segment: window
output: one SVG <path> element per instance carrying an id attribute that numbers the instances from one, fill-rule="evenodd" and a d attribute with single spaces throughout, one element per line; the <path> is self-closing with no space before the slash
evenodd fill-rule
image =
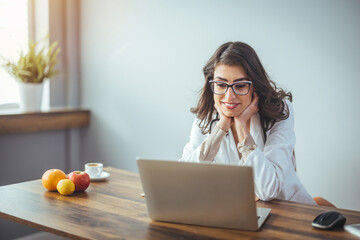
<path id="1" fill-rule="evenodd" d="M 16 59 L 20 51 L 27 49 L 29 36 L 28 17 L 28 0 L 0 0 L 0 56 L 1 56 L 7 59 Z M 0 107 L 13 106 L 19 102 L 19 98 L 17 85 L 14 79 L 1 67 L 0 70 Z M 0 59 L 1 64 L 4 62 Z"/>

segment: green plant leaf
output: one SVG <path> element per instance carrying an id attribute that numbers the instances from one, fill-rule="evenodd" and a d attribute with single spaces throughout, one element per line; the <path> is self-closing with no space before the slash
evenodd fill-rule
<path id="1" fill-rule="evenodd" d="M 53 69 L 57 63 L 57 59 L 59 54 L 61 50 L 57 41 L 53 42 L 49 47 L 42 47 L 38 50 L 42 42 L 49 39 L 48 34 L 46 37 L 36 42 L 29 42 L 28 46 L 28 50 L 25 54 L 22 50 L 17 61 L 13 62 L 5 58 L 5 62 L 3 65 L 4 69 L 12 76 L 18 80 L 24 82 L 43 82 L 45 78 L 49 78 L 59 74 L 59 71 Z"/>

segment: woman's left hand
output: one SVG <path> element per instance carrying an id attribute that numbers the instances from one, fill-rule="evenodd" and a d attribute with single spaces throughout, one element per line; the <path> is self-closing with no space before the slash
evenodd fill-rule
<path id="1" fill-rule="evenodd" d="M 258 104 L 259 100 L 258 96 L 255 91 L 253 94 L 253 98 L 250 104 L 241 112 L 239 116 L 234 117 L 235 123 L 236 124 L 246 125 L 246 124 L 250 119 L 253 115 L 257 113 L 259 109 L 258 108 Z"/>
<path id="2" fill-rule="evenodd" d="M 253 98 L 251 102 L 238 116 L 234 117 L 234 125 L 236 132 L 238 141 L 240 142 L 247 137 L 250 133 L 248 129 L 247 124 L 251 117 L 258 112 L 258 103 L 259 99 L 256 93 L 254 92 L 253 94 Z"/>

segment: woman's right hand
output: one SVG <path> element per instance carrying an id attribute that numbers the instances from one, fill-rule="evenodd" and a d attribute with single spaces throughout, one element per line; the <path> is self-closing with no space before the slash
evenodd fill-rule
<path id="1" fill-rule="evenodd" d="M 219 128 L 226 132 L 230 129 L 234 122 L 234 118 L 232 117 L 228 117 L 223 114 L 220 109 L 215 103 L 214 106 L 219 115 L 219 120 L 218 124 L 217 124 Z"/>

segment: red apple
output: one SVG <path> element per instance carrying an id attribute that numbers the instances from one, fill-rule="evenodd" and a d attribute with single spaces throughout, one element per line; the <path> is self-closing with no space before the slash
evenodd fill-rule
<path id="1" fill-rule="evenodd" d="M 85 172 L 81 171 L 73 171 L 75 172 L 71 172 L 68 176 L 68 179 L 75 183 L 75 191 L 85 191 L 88 187 L 90 183 L 90 179 L 89 175 Z"/>

